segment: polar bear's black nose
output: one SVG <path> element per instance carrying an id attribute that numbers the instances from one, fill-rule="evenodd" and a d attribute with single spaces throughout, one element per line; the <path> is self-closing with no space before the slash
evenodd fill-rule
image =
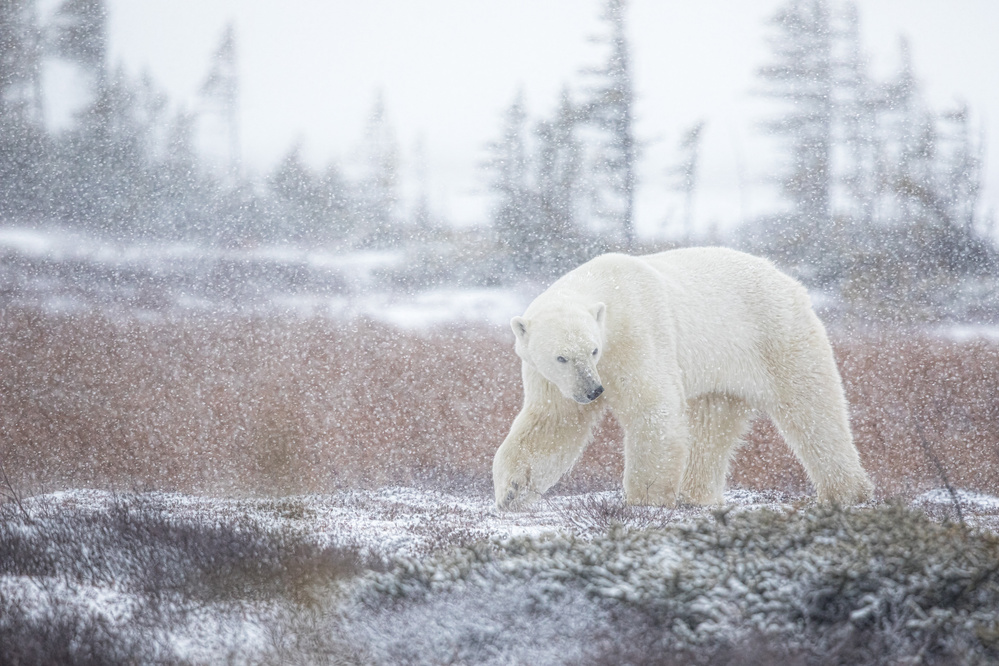
<path id="1" fill-rule="evenodd" d="M 604 389 L 602 385 L 596 388 L 587 395 L 587 397 L 590 401 L 594 400 L 602 394 Z"/>

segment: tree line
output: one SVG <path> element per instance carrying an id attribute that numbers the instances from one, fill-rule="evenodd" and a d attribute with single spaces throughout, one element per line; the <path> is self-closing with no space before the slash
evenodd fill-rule
<path id="1" fill-rule="evenodd" d="M 269 242 L 318 243 L 342 249 L 454 240 L 455 232 L 433 214 L 423 193 L 408 207 L 400 200 L 399 150 L 381 95 L 376 99 L 363 140 L 363 168 L 349 177 L 335 161 L 320 170 L 307 165 L 297 144 L 263 177 L 249 177 L 240 166 L 238 132 L 239 81 L 235 31 L 227 29 L 207 70 L 197 113 L 175 109 L 150 76 L 135 78 L 108 63 L 107 0 L 63 0 L 43 21 L 37 0 L 0 0 L 0 221 L 53 222 L 117 238 L 182 238 L 229 245 Z M 856 5 L 848 0 L 785 0 L 770 20 L 770 59 L 757 70 L 761 92 L 774 101 L 772 117 L 760 128 L 775 138 L 781 159 L 777 182 L 782 208 L 744 224 L 734 243 L 773 256 L 813 284 L 857 294 L 915 284 L 927 291 L 948 276 L 984 276 L 998 267 L 988 224 L 976 215 L 984 155 L 967 106 L 934 111 L 922 95 L 907 46 L 902 46 L 898 71 L 886 80 L 876 80 L 867 70 Z M 603 0 L 602 65 L 578 72 L 578 85 L 563 91 L 550 117 L 531 118 L 520 94 L 503 114 L 496 139 L 487 147 L 483 169 L 492 197 L 489 233 L 476 236 L 482 245 L 474 254 L 514 274 L 554 275 L 607 248 L 642 250 L 635 228 L 634 204 L 642 142 L 635 132 L 635 102 L 626 0 Z M 89 93 L 67 127 L 53 130 L 47 120 L 42 64 L 54 58 L 72 66 Z M 685 130 L 677 150 L 676 189 L 685 198 L 685 229 L 691 230 L 704 122 Z M 225 158 L 214 163 L 201 153 L 196 131 L 212 120 Z"/>
<path id="2" fill-rule="evenodd" d="M 564 90 L 554 116 L 530 126 L 521 93 L 505 113 L 500 139 L 490 145 L 487 166 L 491 173 L 491 188 L 496 197 L 492 223 L 511 268 L 518 272 L 559 273 L 613 244 L 629 251 L 635 247 L 634 205 L 638 148 L 634 128 L 634 92 L 631 71 L 630 45 L 627 38 L 624 0 L 607 0 L 602 17 L 606 32 L 600 37 L 607 54 L 603 66 L 585 71 L 586 87 L 582 99 L 575 99 L 569 89 Z"/>
<path id="3" fill-rule="evenodd" d="M 798 269 L 807 282 L 839 292 L 846 300 L 876 308 L 879 317 L 937 316 L 956 295 L 961 281 L 991 279 L 999 265 L 993 238 L 995 225 L 977 216 L 984 157 L 982 139 L 972 128 L 970 108 L 963 102 L 941 112 L 931 108 L 920 88 L 907 41 L 900 41 L 898 70 L 884 81 L 870 75 L 860 36 L 860 17 L 855 3 L 836 0 L 788 0 L 771 19 L 769 41 L 772 59 L 757 71 L 763 94 L 777 102 L 778 110 L 765 126 L 781 147 L 782 161 L 777 182 L 786 209 L 758 220 L 746 230 L 754 245 Z"/>
<path id="4" fill-rule="evenodd" d="M 782 106 L 766 127 L 781 142 L 783 161 L 779 184 L 786 206 L 781 237 L 787 251 L 807 259 L 820 270 L 837 270 L 827 259 L 848 234 L 856 245 L 858 233 L 876 236 L 880 242 L 866 244 L 882 250 L 891 233 L 901 233 L 913 240 L 922 234 L 928 251 L 940 253 L 936 259 L 955 269 L 969 269 L 971 263 L 982 259 L 984 237 L 976 213 L 983 163 L 981 142 L 971 128 L 969 107 L 962 103 L 940 113 L 931 109 L 920 89 L 907 42 L 901 40 L 898 71 L 887 80 L 875 80 L 868 72 L 859 33 L 859 17 L 855 3 L 829 0 L 794 0 L 783 5 L 771 21 L 771 61 L 758 70 L 764 93 Z"/>
<path id="5" fill-rule="evenodd" d="M 131 77 L 120 64 L 112 68 L 108 59 L 108 9 L 106 0 L 65 0 L 43 21 L 37 0 L 0 0 L 0 219 L 5 223 L 54 223 L 117 239 L 183 239 L 231 245 L 277 242 L 323 243 L 341 247 L 368 247 L 397 243 L 433 225 L 427 212 L 411 215 L 400 209 L 397 180 L 398 150 L 380 98 L 375 105 L 363 143 L 364 163 L 357 178 L 347 178 L 337 163 L 316 171 L 304 162 L 296 144 L 263 179 L 249 176 L 240 168 L 238 129 L 239 84 L 235 32 L 229 25 L 207 70 L 197 112 L 172 109 L 169 99 L 149 76 Z M 70 67 L 87 96 L 66 127 L 53 128 L 47 118 L 43 65 L 54 60 Z M 199 130 L 206 126 L 217 135 L 221 159 L 209 159 L 199 147 Z"/>
<path id="6" fill-rule="evenodd" d="M 905 311 L 940 304 L 950 297 L 944 287 L 968 278 L 989 280 L 999 267 L 994 241 L 995 225 L 977 214 L 984 159 L 983 142 L 972 126 L 972 110 L 963 102 L 943 111 L 933 110 L 920 89 L 907 42 L 901 41 L 898 70 L 884 81 L 871 76 L 860 34 L 860 17 L 856 4 L 848 0 L 785 0 L 769 20 L 769 60 L 757 69 L 758 93 L 772 100 L 772 115 L 761 123 L 761 130 L 774 140 L 780 159 L 773 179 L 782 205 L 771 213 L 749 221 L 728 242 L 772 257 L 814 287 L 828 289 L 854 301 L 883 301 L 882 309 Z M 498 140 L 490 147 L 489 167 L 495 203 L 492 223 L 512 267 L 556 274 L 586 257 L 609 248 L 635 249 L 632 202 L 636 186 L 635 166 L 641 142 L 634 133 L 633 91 L 623 0 L 606 0 L 604 17 L 607 58 L 603 67 L 582 72 L 582 93 L 563 92 L 553 117 L 531 120 L 519 95 L 504 114 Z M 684 197 L 684 243 L 689 241 L 705 123 L 700 121 L 682 132 L 674 168 L 675 190 Z"/>

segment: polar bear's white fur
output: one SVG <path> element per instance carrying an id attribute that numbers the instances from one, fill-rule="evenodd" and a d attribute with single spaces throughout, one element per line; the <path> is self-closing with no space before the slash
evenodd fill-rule
<path id="1" fill-rule="evenodd" d="M 639 257 L 605 254 L 566 274 L 532 302 L 525 313 L 511 321 L 522 366 L 524 405 L 494 458 L 493 475 L 497 507 L 515 509 L 530 503 L 551 487 L 579 458 L 606 409 L 610 409 L 624 430 L 624 492 L 628 503 L 672 506 L 678 501 L 700 504 L 721 503 L 730 457 L 754 409 L 768 414 L 806 470 L 821 500 L 848 504 L 868 499 L 873 489 L 853 445 L 842 384 L 823 325 L 812 311 L 806 289 L 764 259 L 721 248 L 694 248 Z"/>

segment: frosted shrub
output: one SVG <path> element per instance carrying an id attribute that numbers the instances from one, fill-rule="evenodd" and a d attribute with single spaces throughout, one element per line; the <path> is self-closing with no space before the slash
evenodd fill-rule
<path id="1" fill-rule="evenodd" d="M 434 660 L 441 645 L 451 645 L 458 660 L 489 663 L 502 642 L 518 643 L 523 650 L 550 650 L 554 661 L 607 659 L 607 663 L 651 663 L 718 658 L 746 646 L 761 646 L 768 656 L 796 657 L 811 663 L 892 661 L 919 656 L 926 660 L 984 662 L 999 656 L 999 540 L 955 524 L 933 522 L 922 513 L 897 505 L 845 510 L 807 504 L 792 511 L 720 512 L 685 526 L 640 530 L 618 526 L 589 540 L 561 534 L 498 540 L 448 552 L 430 560 L 401 559 L 393 572 L 369 576 L 358 590 L 356 605 L 395 631 L 370 642 L 376 660 Z M 372 626 L 363 614 L 352 622 L 369 641 Z M 420 616 L 431 618 L 434 636 L 421 629 Z M 493 627 L 492 639 L 483 638 L 483 628 Z"/>

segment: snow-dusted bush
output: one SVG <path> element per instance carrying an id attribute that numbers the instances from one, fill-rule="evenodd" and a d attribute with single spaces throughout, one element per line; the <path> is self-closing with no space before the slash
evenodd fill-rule
<path id="1" fill-rule="evenodd" d="M 807 504 L 787 513 L 768 510 L 720 512 L 685 526 L 645 530 L 617 527 L 588 540 L 564 534 L 496 540 L 452 551 L 427 560 L 400 559 L 392 572 L 368 576 L 357 590 L 346 623 L 378 662 L 417 663 L 451 659 L 461 663 L 507 663 L 531 656 L 545 663 L 603 660 L 607 663 L 664 663 L 704 661 L 744 652 L 791 658 L 807 663 L 880 663 L 918 657 L 926 661 L 984 663 L 999 657 L 999 540 L 957 524 L 933 522 L 922 513 L 899 505 L 844 510 Z"/>
<path id="2" fill-rule="evenodd" d="M 274 649 L 276 640 L 263 629 L 288 624 L 287 613 L 314 605 L 331 581 L 358 573 L 363 566 L 352 549 L 318 545 L 292 530 L 240 514 L 191 517 L 164 495 L 119 495 L 80 492 L 74 501 L 29 501 L 29 518 L 9 504 L 0 506 L 0 664 L 206 663 L 223 657 L 237 661 L 255 661 Z"/>

